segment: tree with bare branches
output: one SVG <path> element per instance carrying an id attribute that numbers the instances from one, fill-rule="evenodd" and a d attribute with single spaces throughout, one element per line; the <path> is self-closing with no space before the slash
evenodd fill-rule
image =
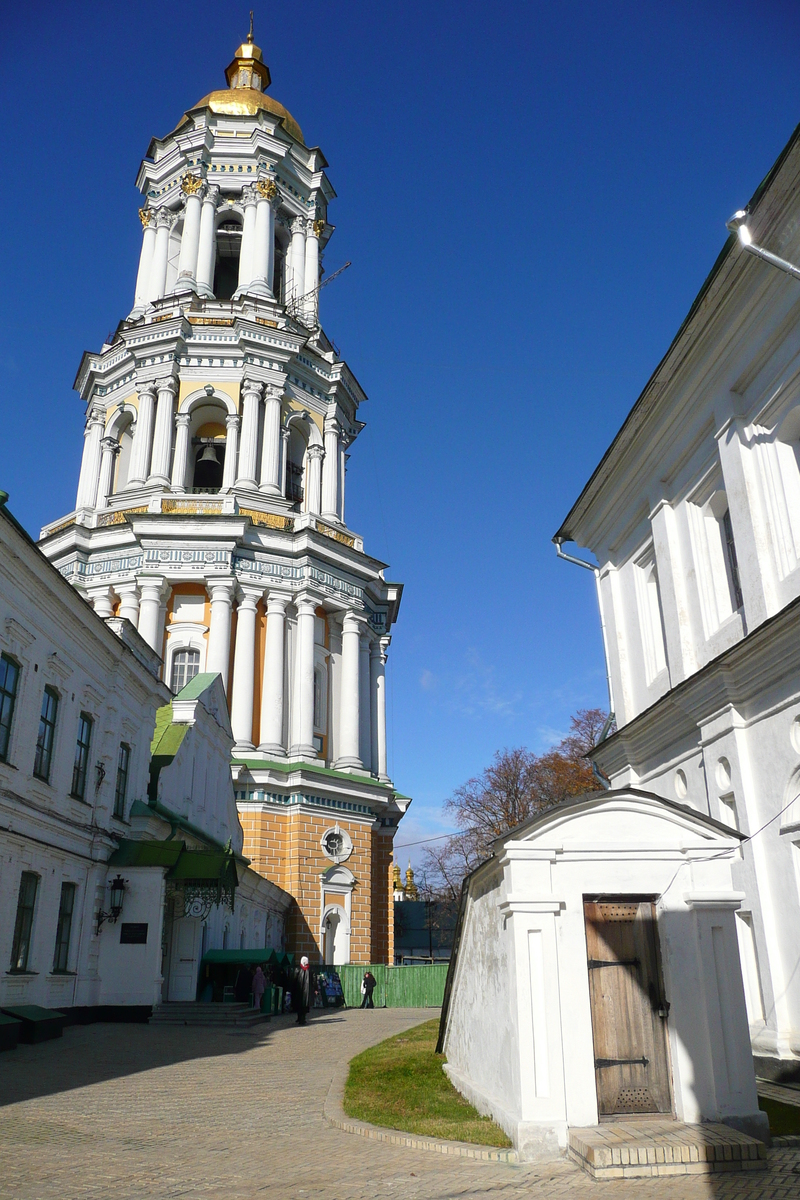
<path id="1" fill-rule="evenodd" d="M 444 804 L 444 810 L 451 814 L 460 831 L 443 841 L 430 844 L 423 852 L 422 889 L 427 895 L 455 899 L 459 896 L 464 877 L 489 855 L 494 840 L 533 816 L 577 795 L 596 790 L 598 785 L 586 755 L 597 742 L 607 716 L 601 709 L 582 709 L 571 718 L 570 732 L 558 745 L 539 756 L 524 748 L 498 751 L 490 765 L 478 776 L 459 786 Z"/>

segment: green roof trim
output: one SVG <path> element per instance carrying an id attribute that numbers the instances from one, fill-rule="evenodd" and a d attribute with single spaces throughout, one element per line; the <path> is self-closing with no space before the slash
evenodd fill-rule
<path id="1" fill-rule="evenodd" d="M 162 769 L 173 761 L 190 727 L 187 723 L 174 723 L 172 703 L 157 709 L 155 727 L 151 747 L 150 775 L 148 787 L 148 796 L 151 806 L 156 803 L 159 776 Z"/>
<path id="2" fill-rule="evenodd" d="M 175 699 L 186 700 L 191 700 L 198 699 L 211 685 L 216 677 L 216 673 L 200 673 L 193 677 L 176 696 Z"/>
<path id="3" fill-rule="evenodd" d="M 109 858 L 109 866 L 122 867 L 174 867 L 185 848 L 184 843 L 179 841 L 139 841 L 131 839 L 123 839 L 118 847 Z"/>
<path id="4" fill-rule="evenodd" d="M 369 776 L 354 775 L 349 773 L 319 766 L 313 763 L 301 762 L 268 761 L 235 757 L 231 760 L 233 765 L 242 765 L 251 770 L 272 770 L 287 774 L 303 770 L 312 772 L 323 776 L 351 782 L 356 780 L 382 790 L 394 793 L 395 790 L 392 785 L 377 780 Z"/>
<path id="5" fill-rule="evenodd" d="M 228 849 L 227 845 L 216 839 L 190 822 L 186 818 L 174 813 L 161 803 L 145 804 L 141 801 L 135 800 L 131 808 L 130 813 L 131 817 L 157 815 L 175 828 L 185 831 L 216 850 L 224 851 Z M 250 863 L 249 859 L 234 851 L 237 860 L 246 866 Z"/>
<path id="6" fill-rule="evenodd" d="M 168 878 L 185 881 L 217 881 L 229 878 L 235 887 L 238 882 L 233 852 L 187 850 L 185 847 L 168 874 Z"/>

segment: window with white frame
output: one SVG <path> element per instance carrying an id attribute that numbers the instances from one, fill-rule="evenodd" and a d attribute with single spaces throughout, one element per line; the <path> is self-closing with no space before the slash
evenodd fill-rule
<path id="1" fill-rule="evenodd" d="M 742 612 L 744 605 L 734 531 L 726 492 L 708 479 L 689 501 L 689 519 L 701 610 L 705 637 L 710 638 L 722 624 L 736 612 Z"/>
<path id="2" fill-rule="evenodd" d="M 188 648 L 175 651 L 172 658 L 171 677 L 170 687 L 173 693 L 177 694 L 199 673 L 200 661 L 200 650 Z"/>
<path id="3" fill-rule="evenodd" d="M 662 611 L 657 569 L 652 543 L 637 559 L 634 566 L 638 612 L 642 643 L 646 682 L 649 686 L 666 667 L 665 642 Z"/>

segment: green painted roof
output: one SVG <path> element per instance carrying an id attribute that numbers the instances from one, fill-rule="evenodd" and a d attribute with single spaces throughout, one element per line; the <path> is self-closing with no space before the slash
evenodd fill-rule
<path id="1" fill-rule="evenodd" d="M 175 699 L 186 700 L 198 699 L 211 685 L 216 677 L 216 673 L 201 673 L 194 676 L 176 696 Z"/>
<path id="2" fill-rule="evenodd" d="M 356 779 L 373 787 L 394 792 L 392 785 L 378 781 L 371 777 L 360 776 L 323 767 L 312 763 L 302 762 L 268 761 L 235 757 L 231 760 L 234 765 L 244 765 L 250 770 L 273 770 L 287 774 L 303 770 L 309 771 L 324 776 L 351 782 Z"/>
<path id="3" fill-rule="evenodd" d="M 109 866 L 125 867 L 152 866 L 174 867 L 185 847 L 181 841 L 139 841 L 131 839 L 124 839 L 110 857 Z"/>

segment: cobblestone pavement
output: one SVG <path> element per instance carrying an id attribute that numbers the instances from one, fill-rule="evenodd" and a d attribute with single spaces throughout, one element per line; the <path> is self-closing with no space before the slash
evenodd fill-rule
<path id="1" fill-rule="evenodd" d="M 800 1147 L 771 1152 L 770 1170 L 717 1177 L 596 1183 L 566 1161 L 540 1166 L 484 1163 L 376 1142 L 329 1126 L 323 1118 L 324 1099 L 339 1064 L 363 1048 L 432 1016 L 429 1010 L 357 1010 L 316 1015 L 304 1029 L 281 1017 L 255 1032 L 223 1032 L 216 1029 L 105 1025 L 69 1028 L 60 1041 L 16 1048 L 0 1058 L 0 1197 L 4 1200 L 236 1200 L 323 1198 L 327 1200 L 464 1200 L 487 1196 L 510 1200 L 533 1197 L 537 1200 L 742 1200 L 800 1198 Z"/>

